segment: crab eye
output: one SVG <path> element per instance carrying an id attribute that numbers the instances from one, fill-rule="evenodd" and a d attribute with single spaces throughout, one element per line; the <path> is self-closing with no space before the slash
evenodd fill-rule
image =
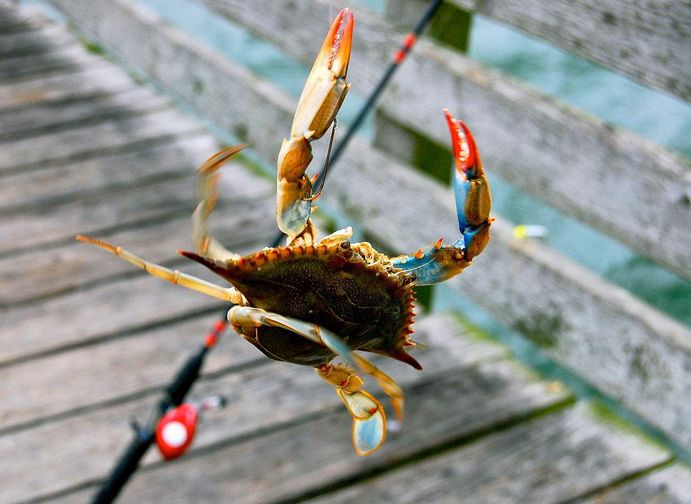
<path id="1" fill-rule="evenodd" d="M 346 250 L 350 249 L 351 245 L 349 241 L 344 241 L 340 243 L 340 247 L 342 250 Z"/>

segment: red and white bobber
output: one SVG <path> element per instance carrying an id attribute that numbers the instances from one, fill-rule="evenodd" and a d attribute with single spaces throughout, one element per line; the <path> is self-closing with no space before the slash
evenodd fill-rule
<path id="1" fill-rule="evenodd" d="M 171 410 L 162 417 L 158 423 L 156 430 L 156 443 L 163 458 L 170 461 L 183 455 L 192 443 L 196 430 L 197 423 L 199 418 L 198 409 L 191 404 L 185 403 Z"/>

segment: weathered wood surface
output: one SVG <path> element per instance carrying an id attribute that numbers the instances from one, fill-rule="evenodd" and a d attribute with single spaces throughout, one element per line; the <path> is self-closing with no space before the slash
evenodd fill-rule
<path id="1" fill-rule="evenodd" d="M 218 303 L 151 278 L 99 250 L 72 242 L 74 224 L 84 225 L 155 260 L 177 265 L 174 248 L 189 244 L 188 214 L 172 213 L 145 220 L 151 211 L 150 203 L 169 197 L 183 206 L 191 206 L 193 167 L 215 146 L 213 138 L 192 127 L 192 134 L 174 130 L 166 141 L 152 141 L 141 128 L 117 149 L 95 144 L 87 156 L 69 154 L 81 148 L 76 141 L 57 162 L 41 162 L 52 156 L 32 151 L 34 164 L 4 173 L 0 185 L 0 230 L 8 223 L 19 234 L 18 215 L 30 215 L 41 233 L 49 233 L 43 247 L 9 247 L 0 261 L 0 293 L 10 304 L 0 309 L 0 395 L 3 399 L 0 421 L 0 502 L 39 500 L 86 502 L 130 439 L 129 418 L 145 419 L 166 382 L 219 316 Z M 407 394 L 407 420 L 400 435 L 391 435 L 384 450 L 369 459 L 356 458 L 350 445 L 349 419 L 336 395 L 310 369 L 271 361 L 231 333 L 210 356 L 193 397 L 223 392 L 230 399 L 228 408 L 207 415 L 189 456 L 178 463 L 161 465 L 155 452 L 148 453 L 142 470 L 125 493 L 123 501 L 276 501 L 334 491 L 353 480 L 363 485 L 374 474 L 396 474 L 405 464 L 432 463 L 440 456 L 499 447 L 504 438 L 544 463 L 534 472 L 525 464 L 510 473 L 537 484 L 525 496 L 558 495 L 567 498 L 596 494 L 602 487 L 667 461 L 671 455 L 635 436 L 582 413 L 585 407 L 569 408 L 573 400 L 561 384 L 542 381 L 509 359 L 503 347 L 467 334 L 452 314 L 435 314 L 418 320 L 416 337 L 429 347 L 416 355 L 427 369 L 423 374 L 392 360 L 378 359 L 385 371 L 399 378 Z M 221 181 L 222 202 L 213 232 L 238 251 L 256 249 L 273 235 L 271 184 L 235 163 Z M 43 111 L 37 128 L 23 128 L 22 138 L 0 142 L 0 152 L 19 143 L 36 151 L 51 148 L 51 141 L 21 142 L 46 137 L 40 125 L 54 124 L 60 134 L 76 130 L 95 115 L 69 116 L 76 102 L 96 109 L 122 95 L 123 90 L 105 91 L 97 86 L 53 91 L 50 85 L 70 83 L 47 74 L 39 86 L 36 74 L 30 81 L 42 92 L 29 101 Z M 573 468 L 575 459 L 597 467 L 599 476 L 591 481 L 544 482 L 545 466 Z M 546 447 L 536 425 L 556 437 L 567 432 L 570 443 L 557 441 Z M 3 110 L 30 115 L 24 94 Z M 150 120 L 153 114 L 127 113 L 123 105 L 122 118 Z M 43 185 L 27 191 L 25 201 L 12 194 L 28 184 Z M 5 3 L 0 0 L 0 34 L 6 25 Z M 511 485 L 500 473 L 495 486 L 499 492 Z M 173 122 L 183 121 L 183 116 L 164 107 Z M 81 214 L 110 220 L 92 225 Z M 160 199 L 145 199 L 146 191 L 161 191 Z M 126 210 L 121 224 L 112 216 Z M 521 444 L 523 432 L 535 435 Z M 105 97 L 96 99 L 87 95 L 92 91 Z M 64 108 L 53 102 L 60 95 Z"/>
<path id="2" fill-rule="evenodd" d="M 317 414 L 302 415 L 282 422 L 278 428 L 264 431 L 260 437 L 249 436 L 232 439 L 206 449 L 201 458 L 191 457 L 175 467 L 156 466 L 139 474 L 123 494 L 124 500 L 143 501 L 164 498 L 178 503 L 197 498 L 209 502 L 281 502 L 332 485 L 341 485 L 344 480 L 357 479 L 392 464 L 400 463 L 450 443 L 482 433 L 522 417 L 529 411 L 546 408 L 559 402 L 563 395 L 559 392 L 549 394 L 544 383 L 539 384 L 506 361 L 492 362 L 485 361 L 473 366 L 459 366 L 427 379 L 418 379 L 406 386 L 408 414 L 400 435 L 391 435 L 387 441 L 387 450 L 365 459 L 356 456 L 349 447 L 349 420 L 331 392 L 314 382 L 307 393 L 320 392 L 314 402 L 328 401 L 330 408 L 324 408 Z M 314 414 L 312 400 L 305 405 Z M 284 416 L 279 408 L 275 415 Z M 263 414 L 259 404 L 256 413 Z"/>
<path id="3" fill-rule="evenodd" d="M 170 138 L 177 135 L 193 134 L 200 131 L 200 124 L 187 118 L 178 116 L 170 110 L 161 110 L 123 118 L 110 118 L 99 124 L 81 126 L 69 129 L 61 129 L 29 138 L 25 138 L 3 145 L 3 158 L 0 162 L 0 174 L 22 171 L 29 169 L 44 169 L 52 164 L 66 163 L 101 154 L 105 151 L 119 151 L 137 144 L 151 144 L 153 140 Z"/>
<path id="4" fill-rule="evenodd" d="M 33 222 L 44 235 L 50 236 L 54 245 L 46 250 L 28 249 L 18 258 L 16 253 L 0 260 L 8 284 L 0 289 L 5 307 L 0 318 L 0 339 L 3 343 L 0 363 L 31 355 L 127 332 L 186 313 L 209 309 L 218 302 L 197 294 L 182 296 L 168 285 L 142 277 L 124 263 L 111 261 L 98 250 L 87 248 L 73 240 L 77 232 L 91 233 L 125 245 L 142 254 L 169 264 L 190 266 L 188 270 L 203 274 L 203 269 L 176 255 L 176 248 L 190 246 L 188 237 L 190 233 L 189 216 L 193 207 L 192 164 L 188 164 L 191 177 L 140 187 L 134 186 L 110 193 L 96 192 L 53 207 L 51 212 L 37 209 L 25 213 L 14 214 L 5 218 L 2 230 L 14 229 L 16 233 L 21 231 L 20 223 Z M 275 233 L 272 202 L 268 197 L 271 184 L 252 175 L 242 172 L 232 174 L 233 184 L 224 184 L 226 205 L 222 205 L 214 228 L 230 247 L 245 251 L 269 241 Z M 49 331 L 41 330 L 56 316 L 66 323 Z M 98 284 L 97 279 L 110 276 L 118 281 Z M 118 169 L 118 158 L 111 158 L 109 166 L 112 171 Z M 12 335 L 22 331 L 27 336 L 18 340 Z M 17 238 L 25 241 L 37 237 L 32 234 Z M 80 173 L 75 171 L 73 180 L 80 180 Z M 42 297 L 41 302 L 25 303 Z M 180 160 L 190 159 L 190 152 Z M 119 313 L 127 313 L 128 317 L 122 318 Z M 147 286 L 160 293 L 155 295 Z M 119 176 L 109 176 L 111 181 Z M 9 308 L 21 302 L 21 306 Z"/>
<path id="5" fill-rule="evenodd" d="M 160 82 L 175 95 L 184 99 L 210 119 L 239 138 L 247 141 L 266 159 L 275 160 L 282 139 L 289 131 L 293 113 L 286 106 L 293 107 L 282 92 L 254 75 L 241 65 L 222 56 L 205 45 L 163 22 L 159 16 L 133 1 L 119 0 L 115 2 L 52 2 L 72 17 L 80 28 L 106 46 L 128 64 Z M 128 37 L 121 37 L 122 26 L 127 26 Z M 224 82 L 224 86 L 218 86 L 218 82 Z"/>
<path id="6" fill-rule="evenodd" d="M 99 96 L 86 98 L 74 103 L 48 103 L 36 105 L 28 108 L 2 112 L 3 123 L 0 127 L 0 142 L 52 131 L 71 124 L 78 124 L 82 126 L 94 125 L 105 121 L 126 117 L 134 117 L 163 109 L 169 104 L 169 100 L 157 95 L 146 89 L 131 89 L 115 95 Z"/>
<path id="7" fill-rule="evenodd" d="M 145 418 L 156 395 L 175 368 L 194 347 L 194 335 L 205 332 L 214 320 L 207 316 L 174 327 L 151 331 L 140 336 L 121 341 L 120 348 L 102 346 L 101 360 L 107 372 L 100 383 L 93 383 L 94 365 L 75 359 L 80 365 L 62 399 L 77 404 L 81 393 L 89 392 L 95 403 L 83 411 L 67 411 L 61 415 L 48 418 L 29 429 L 20 429 L 11 434 L 17 448 L 6 453 L 18 462 L 18 468 L 0 476 L 1 488 L 26 498 L 46 494 L 102 478 L 113 460 L 113 454 L 124 448 L 129 438 L 126 420 L 134 415 Z M 308 368 L 273 363 L 239 338 L 230 333 L 205 367 L 205 376 L 194 391 L 196 397 L 217 393 L 226 394 L 230 402 L 228 408 L 208 416 L 193 451 L 202 455 L 215 445 L 242 442 L 253 443 L 262 432 L 276 430 L 313 418 L 323 411 L 333 418 L 346 417 L 339 448 L 351 451 L 346 415 L 336 394 Z M 457 339 L 451 334 L 458 334 L 459 326 L 452 317 L 444 315 L 422 320 L 418 326 L 419 336 L 430 344 L 430 350 L 420 354 L 424 366 L 439 373 L 464 370 L 471 373 L 474 366 L 500 358 L 506 352 L 495 345 L 470 339 Z M 505 375 L 501 386 L 496 384 L 497 394 L 484 407 L 485 418 L 476 410 L 475 423 L 465 428 L 478 430 L 478 424 L 497 421 L 499 415 L 518 416 L 518 412 L 564 400 L 566 396 L 562 388 L 546 394 L 547 384 L 515 375 L 515 384 Z M 54 448 L 40 451 L 47 460 L 59 460 L 63 455 L 61 449 L 68 449 L 78 467 L 64 474 L 63 478 L 42 478 L 40 474 L 23 474 L 17 469 L 28 464 L 32 451 L 25 448 L 35 444 L 38 439 L 53 439 Z M 400 378 L 404 388 L 425 379 L 423 374 L 405 366 L 382 366 Z M 83 432 L 94 440 L 85 446 L 60 439 L 58 432 Z M 130 376 L 121 379 L 113 373 L 128 368 L 126 357 L 148 363 L 145 369 L 131 369 Z M 16 367 L 17 380 L 31 376 L 28 364 Z M 477 396 L 465 398 L 477 410 L 483 397 L 478 391 Z M 514 410 L 501 411 L 502 401 L 512 401 Z M 158 457 L 151 453 L 145 464 L 157 466 Z M 67 355 L 50 358 L 68 365 Z M 505 373 L 516 370 L 505 362 L 501 368 Z M 337 422 L 333 429 L 338 431 L 344 422 Z M 51 408 L 62 407 L 56 401 Z"/>
<path id="8" fill-rule="evenodd" d="M 113 66 L 108 67 L 79 69 L 77 71 L 51 76 L 38 76 L 33 79 L 11 84 L 0 83 L 0 111 L 33 104 L 37 102 L 48 103 L 69 99 L 78 99 L 83 96 L 96 96 L 132 88 L 133 84 L 130 77 L 122 70 Z"/>
<path id="9" fill-rule="evenodd" d="M 645 502 L 657 504 L 684 504 L 688 502 L 691 495 L 691 468 L 680 464 L 674 464 L 613 488 L 607 489 L 577 501 L 584 504 L 616 504 L 628 502 L 633 503 L 641 503 Z"/>
<path id="10" fill-rule="evenodd" d="M 61 27 L 51 24 L 45 19 L 41 19 L 33 24 L 30 31 L 21 32 L 0 35 L 0 57 L 5 58 L 29 55 L 34 55 L 74 44 L 75 40 L 74 36 L 64 31 Z M 40 32 L 35 29 L 45 26 Z"/>
<path id="11" fill-rule="evenodd" d="M 691 426 L 687 421 L 691 405 L 677 398 L 691 396 L 691 332 L 621 289 L 605 283 L 595 275 L 537 243 L 515 244 L 509 224 L 500 220 L 495 225 L 494 241 L 474 267 L 452 284 L 484 305 L 498 320 L 525 333 L 562 362 L 596 386 L 618 398 L 686 446 L 691 446 Z M 156 15 L 126 0 L 106 3 L 95 2 L 87 14 L 75 3 L 70 4 L 86 29 L 133 66 L 152 72 L 154 77 L 220 125 L 254 143 L 256 150 L 268 160 L 274 160 L 277 146 L 289 127 L 295 104 L 292 99 L 225 58 L 162 22 Z M 342 160 L 347 169 L 334 171 L 323 197 L 331 206 L 345 212 L 369 234 L 397 251 L 410 251 L 441 236 L 452 238 L 456 232 L 452 196 L 440 186 L 357 140 Z M 423 226 L 410 226 L 426 214 L 437 218 Z M 129 30 L 126 40 L 119 36 L 119 27 L 126 22 Z M 257 123 L 256 117 L 269 118 Z M 262 14 L 272 20 L 272 13 Z"/>
<path id="12" fill-rule="evenodd" d="M 633 78 L 644 84 L 678 96 L 687 101 L 691 101 L 691 54 L 688 49 L 691 44 L 691 7 L 688 2 L 669 0 L 647 0 L 632 2 L 625 0 L 494 0 L 490 2 L 479 0 L 448 0 L 460 8 L 513 26 L 531 35 Z M 393 22 L 404 23 L 409 27 L 428 3 L 428 0 L 386 0 L 386 10 Z"/>
<path id="13" fill-rule="evenodd" d="M 423 38 L 418 43 L 384 96 L 383 107 L 387 115 L 445 145 L 449 144 L 448 133 L 441 111 L 444 106 L 461 115 L 471 126 L 481 146 L 486 166 L 522 190 L 541 198 L 549 204 L 614 237 L 640 253 L 664 264 L 687 278 L 691 278 L 691 235 L 687 231 L 691 216 L 691 163 L 681 156 L 657 146 L 635 134 L 622 130 L 535 91 L 497 71 L 491 70 L 454 51 Z M 300 0 L 289 4 L 263 0 L 249 3 L 237 0 L 202 0 L 211 9 L 243 25 L 256 34 L 273 42 L 284 51 L 310 65 L 323 40 L 314 33 L 314 26 L 327 26 L 329 18 L 343 3 L 336 0 Z M 354 88 L 365 95 L 373 87 L 405 34 L 364 10 L 356 10 L 357 25 L 349 74 Z M 72 13 L 80 10 L 76 3 L 54 0 L 55 4 L 70 3 Z"/>
<path id="14" fill-rule="evenodd" d="M 173 137 L 167 142 L 153 143 L 137 149 L 127 149 L 122 152 L 104 153 L 100 156 L 53 167 L 47 170 L 31 170 L 15 172 L 4 176 L 0 188 L 0 214 L 5 215 L 44 205 L 48 200 L 53 204 L 69 202 L 80 196 L 104 192 L 114 188 L 132 187 L 159 179 L 173 179 L 191 175 L 191 167 L 217 148 L 217 142 L 202 131 L 197 134 L 187 135 L 183 138 Z M 75 180 L 80 180 L 80 184 L 75 184 Z"/>
<path id="15" fill-rule="evenodd" d="M 477 502 L 497 504 L 523 502 L 563 502 L 664 462 L 668 459 L 662 452 L 651 446 L 641 449 L 638 438 L 625 432 L 592 422 L 586 405 L 582 404 L 569 410 L 531 421 L 507 431 L 498 433 L 456 450 L 444 452 L 427 460 L 316 500 L 321 503 L 354 502 L 389 503 L 432 502 L 436 503 Z M 569 453 L 569 458 L 563 458 L 562 453 Z"/>
<path id="16" fill-rule="evenodd" d="M 29 55 L 4 58 L 0 61 L 0 72 L 3 83 L 17 82 L 39 75 L 49 75 L 59 73 L 63 71 L 74 71 L 87 66 L 96 67 L 108 64 L 104 60 L 93 55 L 84 53 L 83 48 L 76 46 L 69 46 L 64 48 L 57 48 L 48 52 L 35 55 Z"/>

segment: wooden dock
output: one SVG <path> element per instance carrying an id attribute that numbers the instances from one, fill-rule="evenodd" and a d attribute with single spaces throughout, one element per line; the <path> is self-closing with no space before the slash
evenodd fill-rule
<path id="1" fill-rule="evenodd" d="M 88 501 L 131 438 L 130 418 L 145 420 L 172 375 L 223 312 L 215 301 L 146 276 L 126 263 L 74 241 L 76 232 L 94 235 L 122 245 L 148 259 L 203 276 L 207 273 L 175 254 L 177 249 L 190 247 L 190 217 L 194 202 L 194 168 L 218 147 L 217 141 L 198 121 L 177 110 L 170 99 L 135 81 L 120 66 L 88 49 L 63 26 L 35 12 L 0 0 L 0 400 L 0 502 Z M 669 452 L 595 404 L 576 399 L 561 383 L 546 381 L 515 361 L 505 348 L 472 332 L 452 313 L 434 313 L 418 318 L 416 338 L 428 346 L 416 355 L 426 370 L 420 373 L 398 363 L 380 361 L 383 368 L 399 380 L 406 393 L 407 417 L 400 433 L 392 433 L 381 451 L 365 459 L 355 456 L 350 441 L 350 419 L 336 395 L 310 369 L 271 361 L 234 334 L 227 334 L 207 362 L 192 398 L 222 393 L 230 402 L 226 408 L 206 415 L 191 453 L 176 462 L 163 463 L 153 449 L 122 495 L 122 502 L 512 502 L 644 502 L 685 503 L 691 497 L 691 471 Z M 273 183 L 238 162 L 225 170 L 219 207 L 214 216 L 215 234 L 234 251 L 249 252 L 265 245 L 274 236 Z"/>

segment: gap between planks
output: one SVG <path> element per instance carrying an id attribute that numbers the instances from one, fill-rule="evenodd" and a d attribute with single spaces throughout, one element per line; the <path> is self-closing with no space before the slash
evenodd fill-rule
<path id="1" fill-rule="evenodd" d="M 194 168 L 211 153 L 217 150 L 217 141 L 205 133 L 187 135 L 183 138 L 173 137 L 167 142 L 155 143 L 142 149 L 112 153 L 66 165 L 56 166 L 48 170 L 32 170 L 7 175 L 3 178 L 0 187 L 0 218 L 15 213 L 36 211 L 42 207 L 50 207 L 71 202 L 77 199 L 98 195 L 106 196 L 110 187 L 118 191 L 143 185 L 150 185 L 156 181 L 168 180 L 176 178 L 191 177 Z"/>
<path id="2" fill-rule="evenodd" d="M 0 113 L 9 112 L 38 104 L 57 104 L 61 102 L 68 103 L 73 100 L 78 100 L 83 97 L 100 95 L 117 92 L 121 90 L 135 88 L 131 77 L 117 67 L 111 65 L 97 68 L 82 68 L 52 76 L 42 76 L 17 84 L 0 84 Z"/>
<path id="3" fill-rule="evenodd" d="M 617 504 L 625 502 L 656 502 L 668 504 L 687 504 L 689 496 L 691 496 L 691 468 L 685 465 L 677 463 L 650 472 L 640 477 L 622 482 L 616 485 L 602 489 L 595 493 L 586 497 L 581 497 L 572 502 L 583 504 Z"/>
<path id="4" fill-rule="evenodd" d="M 111 64 L 103 58 L 87 53 L 84 47 L 77 45 L 59 48 L 43 53 L 4 58 L 0 62 L 0 84 L 20 83 L 28 79 L 53 75 L 68 71 L 72 71 L 89 67 L 93 68 L 104 67 Z"/>
<path id="5" fill-rule="evenodd" d="M 198 293 L 188 291 L 147 275 L 131 266 L 128 271 L 127 264 L 99 250 L 74 242 L 74 247 L 80 247 L 85 250 L 75 257 L 90 253 L 94 256 L 87 280 L 68 287 L 74 291 L 25 305 L 3 309 L 0 324 L 0 339 L 3 343 L 3 349 L 0 353 L 0 365 L 4 366 L 83 345 L 118 337 L 177 318 L 182 314 L 193 314 L 218 306 L 218 301 Z M 251 240 L 237 239 L 229 244 L 245 245 L 236 247 L 240 253 L 263 246 L 258 240 L 267 240 L 274 234 L 273 225 L 262 230 L 254 229 Z M 201 267 L 187 260 L 185 271 L 219 283 L 218 277 L 213 277 Z M 98 276 L 99 261 L 103 263 L 112 262 L 108 267 L 117 273 L 111 278 Z M 21 341 L 14 338 L 14 334 L 23 334 Z M 140 238 L 147 239 L 146 228 Z M 175 253 L 172 248 L 166 254 Z"/>
<path id="6" fill-rule="evenodd" d="M 322 504 L 334 502 L 356 502 L 363 499 L 373 503 L 395 502 L 408 503 L 416 502 L 449 503 L 462 501 L 504 504 L 519 502 L 560 502 L 597 488 L 637 472 L 659 466 L 670 460 L 669 454 L 628 432 L 600 422 L 589 412 L 589 403 L 578 403 L 577 406 L 525 422 L 457 449 L 449 450 L 428 459 L 320 497 L 310 501 Z"/>
<path id="7" fill-rule="evenodd" d="M 117 152 L 136 145 L 146 145 L 163 139 L 177 136 L 195 134 L 203 130 L 199 123 L 171 109 L 165 109 L 132 117 L 106 121 L 98 125 L 77 127 L 1 144 L 4 156 L 0 164 L 0 175 L 34 169 L 45 169 L 53 166 L 87 159 L 109 152 Z"/>
<path id="8" fill-rule="evenodd" d="M 63 131 L 71 128 L 93 126 L 107 121 L 131 118 L 163 110 L 170 107 L 170 100 L 143 88 L 122 89 L 112 94 L 91 95 L 57 103 L 33 104 L 31 107 L 11 112 L 0 112 L 3 122 L 0 126 L 0 149 L 6 143 L 59 130 Z"/>

